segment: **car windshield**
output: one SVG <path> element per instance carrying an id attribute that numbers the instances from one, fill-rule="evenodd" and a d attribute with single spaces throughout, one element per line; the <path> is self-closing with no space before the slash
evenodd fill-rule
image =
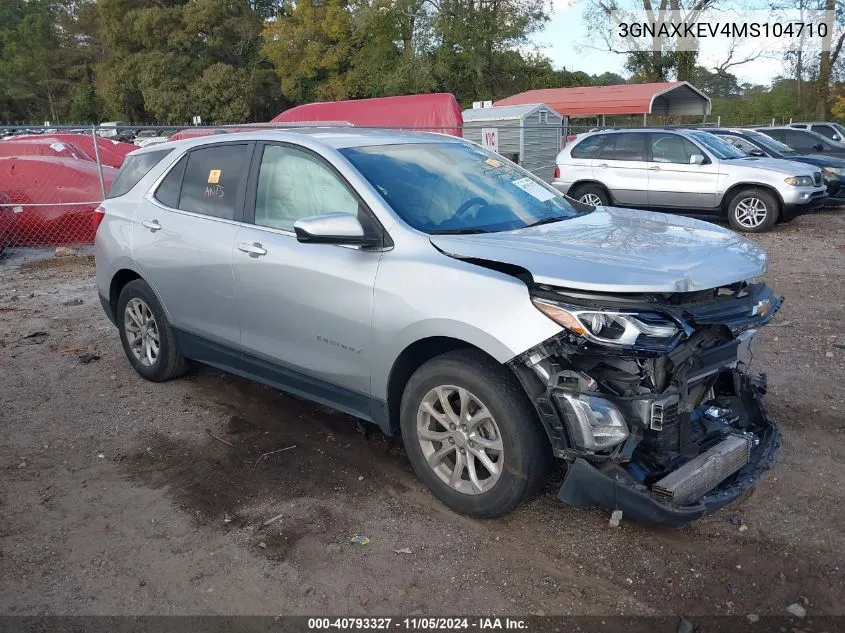
<path id="1" fill-rule="evenodd" d="M 746 157 L 748 155 L 741 150 L 730 145 L 709 132 L 693 131 L 688 134 L 701 144 L 718 158 L 722 160 L 727 160 Z"/>
<path id="2" fill-rule="evenodd" d="M 346 148 L 340 151 L 379 192 L 384 199 L 405 222 L 414 228 L 430 234 L 463 233 L 481 233 L 511 230 L 575 217 L 581 213 L 555 189 L 494 153 L 462 142 L 414 143 Z"/>
<path id="3" fill-rule="evenodd" d="M 766 149 L 780 154 L 793 156 L 799 153 L 786 145 L 760 132 L 750 130 L 743 133 L 756 144 L 765 148 Z"/>

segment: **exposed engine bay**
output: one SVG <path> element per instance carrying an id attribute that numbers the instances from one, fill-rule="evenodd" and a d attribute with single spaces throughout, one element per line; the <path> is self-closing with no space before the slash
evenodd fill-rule
<path id="1" fill-rule="evenodd" d="M 772 464 L 780 442 L 780 431 L 768 418 L 760 400 L 766 389 L 765 376 L 753 376 L 748 372 L 752 356 L 751 345 L 756 329 L 768 322 L 783 302 L 765 284 L 743 283 L 690 293 L 606 295 L 535 285 L 529 287 L 534 305 L 565 328 L 561 333 L 509 362 L 532 400 L 552 442 L 555 455 L 571 463 L 558 498 L 572 505 L 595 505 L 621 511 L 632 518 L 678 527 L 722 506 L 749 490 Z"/>

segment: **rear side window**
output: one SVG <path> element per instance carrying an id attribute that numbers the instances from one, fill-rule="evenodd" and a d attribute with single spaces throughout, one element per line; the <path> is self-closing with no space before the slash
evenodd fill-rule
<path id="1" fill-rule="evenodd" d="M 598 154 L 601 147 L 601 143 L 604 139 L 604 136 L 591 136 L 586 138 L 575 146 L 569 154 L 573 158 L 595 158 Z"/>
<path id="2" fill-rule="evenodd" d="M 644 143 L 645 135 L 637 133 L 622 133 L 620 134 L 613 134 L 608 136 L 600 152 L 600 158 L 612 160 L 633 161 L 644 161 Z"/>
<path id="3" fill-rule="evenodd" d="M 168 149 L 127 156 L 106 197 L 113 198 L 121 196 L 127 193 L 157 164 L 168 154 L 173 150 Z"/>
<path id="4" fill-rule="evenodd" d="M 247 144 L 241 145 L 223 145 L 194 150 L 188 155 L 183 177 L 178 209 L 224 219 L 234 219 L 237 193 L 247 158 Z"/>

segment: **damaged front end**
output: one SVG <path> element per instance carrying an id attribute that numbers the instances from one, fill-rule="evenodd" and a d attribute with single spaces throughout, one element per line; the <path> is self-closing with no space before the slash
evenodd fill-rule
<path id="1" fill-rule="evenodd" d="M 552 442 L 555 455 L 571 463 L 558 498 L 573 506 L 593 505 L 621 511 L 632 519 L 679 527 L 721 507 L 751 488 L 772 464 L 780 443 L 780 429 L 768 419 L 760 398 L 765 392 L 765 376 L 752 377 L 747 373 L 753 336 L 774 314 L 782 302 L 766 285 L 742 283 L 699 292 L 616 296 L 585 293 L 535 285 L 531 290 L 534 305 L 565 328 L 561 333 L 509 362 L 533 401 Z"/>

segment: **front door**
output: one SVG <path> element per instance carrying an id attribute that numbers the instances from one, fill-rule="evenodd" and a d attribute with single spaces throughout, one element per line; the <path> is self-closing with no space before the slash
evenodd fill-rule
<path id="1" fill-rule="evenodd" d="M 712 212 L 716 205 L 716 192 L 718 188 L 718 165 L 710 160 L 705 152 L 691 141 L 680 135 L 671 133 L 651 133 L 650 138 L 650 151 L 648 196 L 649 206 L 701 212 Z M 706 161 L 703 165 L 692 162 L 695 155 L 705 156 Z"/>
<path id="2" fill-rule="evenodd" d="M 341 212 L 361 216 L 368 213 L 357 195 L 323 158 L 301 147 L 281 144 L 266 144 L 257 153 L 258 167 L 253 167 L 252 190 L 247 207 L 247 215 L 254 215 L 254 223 L 241 225 L 235 240 L 234 267 L 237 301 L 240 313 L 242 347 L 250 353 L 278 365 L 288 389 L 364 417 L 369 417 L 371 326 L 374 284 L 381 251 L 335 245 L 299 243 L 293 231 L 295 220 L 324 213 Z"/>

